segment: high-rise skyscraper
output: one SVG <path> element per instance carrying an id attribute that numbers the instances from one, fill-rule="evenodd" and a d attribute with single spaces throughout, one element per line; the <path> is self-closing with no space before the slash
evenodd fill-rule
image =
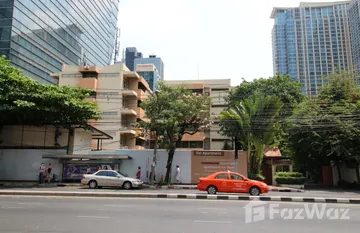
<path id="1" fill-rule="evenodd" d="M 63 64 L 76 65 L 84 64 L 102 66 L 109 65 L 113 54 L 115 40 L 117 19 L 119 4 L 119 0 L 94 1 L 86 0 L 48 0 L 44 1 L 34 0 L 14 0 L 6 1 L 0 0 L 0 55 L 6 55 L 10 60 L 13 65 L 23 70 L 25 75 L 29 76 L 42 83 L 57 83 L 56 79 L 50 76 L 51 73 L 57 73 L 61 71 Z"/>
<path id="2" fill-rule="evenodd" d="M 304 93 L 310 96 L 316 95 L 322 86 L 324 81 L 322 77 L 332 72 L 338 68 L 353 70 L 353 64 L 350 30 L 348 11 L 350 1 L 343 1 L 339 2 L 300 3 L 300 6 L 295 8 L 281 7 L 274 8 L 270 17 L 275 20 L 275 22 L 272 33 L 273 45 L 273 58 L 274 74 L 288 74 L 302 83 Z"/>
<path id="3" fill-rule="evenodd" d="M 134 71 L 136 70 L 135 59 L 138 58 L 142 58 L 143 56 L 141 52 L 138 52 L 137 48 L 135 47 L 127 47 L 125 53 L 125 64 L 130 71 Z"/>
<path id="4" fill-rule="evenodd" d="M 352 50 L 355 69 L 357 75 L 360 75 L 360 0 L 352 0 L 350 5 L 349 12 L 349 17 L 351 29 Z M 359 79 L 358 82 L 360 81 Z"/>

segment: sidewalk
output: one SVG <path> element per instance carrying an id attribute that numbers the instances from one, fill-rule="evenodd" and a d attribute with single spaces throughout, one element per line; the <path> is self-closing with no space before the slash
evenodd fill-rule
<path id="1" fill-rule="evenodd" d="M 63 187 L 79 187 L 82 185 L 78 183 L 60 183 L 46 184 L 42 184 L 27 182 L 22 183 L 12 182 L 0 182 L 0 188 L 3 187 L 20 187 L 24 188 L 29 187 L 58 187 L 56 186 Z M 180 189 L 191 190 L 195 190 L 197 189 L 197 185 L 176 185 L 160 186 L 144 184 L 143 187 L 145 189 Z M 304 190 L 291 188 L 281 187 L 270 186 L 270 192 L 304 192 Z"/>
<path id="2" fill-rule="evenodd" d="M 338 203 L 355 204 L 360 204 L 360 198 L 334 198 L 312 197 L 296 197 L 274 196 L 257 196 L 235 195 L 218 195 L 196 194 L 187 194 L 165 193 L 135 193 L 103 192 L 99 191 L 95 192 L 53 191 L 34 191 L 28 190 L 24 191 L 14 190 L 0 190 L 0 196 L 38 196 L 45 197 L 43 196 L 53 197 L 84 197 L 99 198 L 103 197 L 120 198 L 150 198 L 173 199 L 197 199 L 216 200 L 249 201 L 253 200 L 260 201 L 291 202 L 314 203 L 330 203 L 334 204 Z"/>

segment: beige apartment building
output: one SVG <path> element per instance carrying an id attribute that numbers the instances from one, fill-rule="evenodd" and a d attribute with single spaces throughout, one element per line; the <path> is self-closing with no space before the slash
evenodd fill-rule
<path id="1" fill-rule="evenodd" d="M 144 110 L 139 107 L 140 103 L 146 99 L 152 92 L 147 82 L 135 72 L 131 71 L 122 63 L 117 63 L 106 67 L 86 66 L 72 66 L 64 65 L 61 73 L 52 75 L 59 79 L 59 85 L 67 85 L 75 87 L 89 88 L 95 91 L 88 101 L 96 101 L 98 104 L 103 116 L 101 120 L 89 122 L 92 125 L 114 138 L 113 139 L 99 142 L 93 142 L 93 150 L 139 149 L 144 149 L 146 142 L 143 132 L 134 128 L 131 124 L 140 121 L 146 121 Z"/>
<path id="2" fill-rule="evenodd" d="M 231 89 L 231 79 L 214 79 L 212 80 L 168 80 L 164 81 L 167 85 L 180 86 L 190 89 L 194 92 L 199 93 L 206 94 L 210 96 L 212 100 L 212 105 L 210 111 L 211 115 L 213 119 L 213 123 L 210 129 L 204 132 L 200 132 L 194 135 L 186 135 L 182 141 L 182 145 L 179 145 L 179 148 L 192 148 L 208 150 L 221 150 L 224 146 L 226 140 L 231 140 L 219 134 L 220 127 L 219 126 L 219 121 L 217 118 L 220 114 L 226 107 L 225 97 L 227 97 L 229 92 Z"/>

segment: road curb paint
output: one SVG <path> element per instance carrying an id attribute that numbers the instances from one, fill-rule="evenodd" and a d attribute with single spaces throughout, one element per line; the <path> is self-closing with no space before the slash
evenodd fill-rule
<path id="1" fill-rule="evenodd" d="M 15 184 L 7 183 L 2 183 L 4 184 L 0 184 L 0 187 L 15 187 L 13 188 L 20 187 L 69 187 L 79 187 L 84 185 L 82 185 L 77 183 L 73 184 L 57 183 L 53 184 L 19 184 L 13 183 Z M 156 186 L 144 185 L 143 188 L 146 189 L 176 189 L 193 190 L 197 190 L 197 186 Z M 305 190 L 288 188 L 290 189 L 282 188 L 270 188 L 269 192 L 305 192 Z"/>
<path id="2" fill-rule="evenodd" d="M 14 196 L 53 196 L 76 197 L 103 197 L 126 198 L 150 198 L 173 199 L 190 199 L 213 200 L 228 200 L 253 201 L 251 200 L 260 201 L 290 202 L 317 203 L 333 203 L 331 204 L 342 203 L 360 205 L 360 199 L 336 198 L 308 197 L 288 197 L 258 196 L 253 196 L 231 195 L 219 195 L 197 194 L 179 194 L 169 193 L 171 194 L 163 193 L 116 193 L 94 192 L 70 192 L 62 191 L 64 192 L 38 191 L 22 191 L 4 190 L 0 190 L 0 196 L 7 196 L 11 195 Z"/>

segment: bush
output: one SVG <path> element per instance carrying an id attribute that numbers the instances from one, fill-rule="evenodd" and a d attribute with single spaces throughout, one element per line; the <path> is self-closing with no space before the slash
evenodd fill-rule
<path id="1" fill-rule="evenodd" d="M 265 177 L 263 175 L 259 174 L 248 174 L 248 178 L 252 180 L 264 181 L 265 179 Z"/>
<path id="2" fill-rule="evenodd" d="M 277 172 L 276 175 L 276 177 L 297 177 L 301 178 L 299 177 L 304 177 L 302 173 L 296 172 Z"/>
<path id="3" fill-rule="evenodd" d="M 290 185 L 292 184 L 297 185 L 303 185 L 306 179 L 303 175 L 302 173 L 296 172 L 278 172 L 277 174 L 276 172 L 275 181 L 279 184 L 286 184 Z"/>

